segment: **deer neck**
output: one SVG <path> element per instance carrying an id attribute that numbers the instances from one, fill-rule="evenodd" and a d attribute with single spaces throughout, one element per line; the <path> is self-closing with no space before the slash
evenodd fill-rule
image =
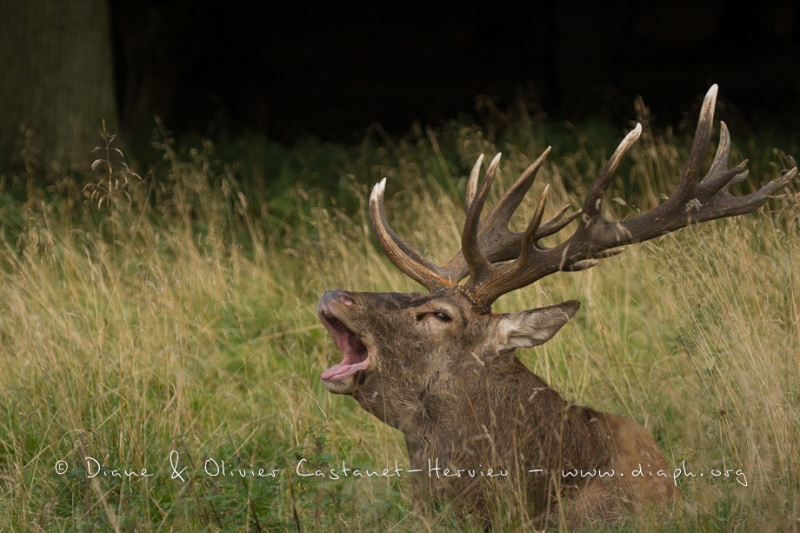
<path id="1" fill-rule="evenodd" d="M 605 420 L 605 415 L 584 407 L 571 405 L 538 376 L 531 372 L 514 356 L 510 356 L 507 367 L 495 364 L 484 375 L 461 381 L 462 386 L 447 393 L 430 391 L 420 398 L 416 415 L 402 430 L 406 437 L 411 468 L 429 468 L 429 461 L 453 468 L 474 468 L 480 464 L 498 467 L 507 466 L 521 456 L 527 457 L 530 463 L 526 468 L 543 468 L 550 470 L 578 467 L 595 468 L 608 460 L 609 452 L 598 428 Z"/>

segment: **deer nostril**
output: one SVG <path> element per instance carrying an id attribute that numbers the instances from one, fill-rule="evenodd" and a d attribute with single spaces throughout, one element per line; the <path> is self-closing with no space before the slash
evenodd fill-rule
<path id="1" fill-rule="evenodd" d="M 345 291 L 337 290 L 334 294 L 335 298 L 341 303 L 348 305 L 353 305 L 354 301 L 349 297 Z"/>
<path id="2" fill-rule="evenodd" d="M 348 305 L 354 305 L 355 301 L 350 297 L 346 291 L 340 290 L 329 290 L 324 292 L 319 302 L 318 307 L 321 310 L 328 308 L 334 302 L 339 304 Z"/>

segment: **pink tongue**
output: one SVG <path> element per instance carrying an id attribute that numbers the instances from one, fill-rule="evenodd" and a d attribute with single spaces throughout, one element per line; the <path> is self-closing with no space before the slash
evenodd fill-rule
<path id="1" fill-rule="evenodd" d="M 368 367 L 370 363 L 368 358 L 360 362 L 353 364 L 348 364 L 340 363 L 333 366 L 324 372 L 321 376 L 321 380 L 327 380 L 343 378 L 353 374 L 358 371 Z"/>
<path id="2" fill-rule="evenodd" d="M 336 364 L 324 372 L 321 377 L 322 380 L 330 380 L 331 378 L 345 374 L 348 370 L 352 370 L 353 365 L 343 364 Z"/>

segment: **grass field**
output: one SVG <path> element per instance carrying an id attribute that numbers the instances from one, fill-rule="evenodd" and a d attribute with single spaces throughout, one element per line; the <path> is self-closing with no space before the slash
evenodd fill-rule
<path id="1" fill-rule="evenodd" d="M 157 531 L 376 531 L 459 530 L 447 512 L 431 521 L 414 514 L 406 477 L 398 476 L 331 478 L 343 468 L 380 471 L 408 465 L 401 435 L 361 410 L 352 399 L 326 393 L 318 376 L 339 356 L 316 316 L 316 301 L 325 289 L 417 291 L 378 251 L 365 222 L 368 185 L 387 175 L 387 208 L 393 227 L 437 260 L 450 257 L 458 245 L 466 174 L 479 153 L 504 152 L 499 181 L 506 186 L 548 143 L 559 141 L 532 192 L 552 184 L 550 210 L 578 200 L 623 133 L 592 139 L 585 130 L 565 130 L 548 140 L 540 123 L 521 120 L 511 136 L 489 140 L 477 127 L 456 124 L 413 132 L 403 141 L 374 135 L 358 147 L 337 147 L 311 141 L 260 166 L 245 157 L 225 162 L 209 142 L 181 153 L 168 142 L 159 144 L 162 161 L 139 177 L 132 174 L 113 150 L 101 150 L 88 189 L 67 177 L 47 192 L 28 191 L 24 198 L 1 197 L 0 293 L 0 530 Z M 649 527 L 669 531 L 797 531 L 800 526 L 800 190 L 796 182 L 755 215 L 705 224 L 637 246 L 589 271 L 557 275 L 499 300 L 496 310 L 519 310 L 576 298 L 583 304 L 577 317 L 547 344 L 518 356 L 569 400 L 633 418 L 654 434 L 678 478 L 683 505 L 669 515 L 643 517 Z M 648 128 L 608 194 L 619 217 L 654 204 L 678 181 L 689 138 L 670 132 L 653 134 Z M 767 145 L 747 142 L 741 148 L 751 159 L 752 178 L 741 189 L 776 178 L 786 163 Z M 278 193 L 253 185 L 266 178 L 291 183 L 293 176 L 305 185 Z M 517 217 L 520 225 L 532 214 L 532 198 Z M 619 528 L 636 531 L 643 524 L 633 520 Z M 24 183 L 25 175 L 5 179 Z"/>

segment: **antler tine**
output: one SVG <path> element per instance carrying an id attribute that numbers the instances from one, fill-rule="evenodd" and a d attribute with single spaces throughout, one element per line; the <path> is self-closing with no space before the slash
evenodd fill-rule
<path id="1" fill-rule="evenodd" d="M 537 232 L 536 236 L 537 240 L 557 233 L 582 214 L 582 210 L 579 210 L 572 213 L 565 218 L 562 218 L 566 212 L 572 206 L 566 205 L 559 210 L 551 219 L 541 225 Z"/>
<path id="2" fill-rule="evenodd" d="M 519 257 L 519 263 L 522 264 L 529 261 L 531 256 L 534 252 L 534 245 L 537 238 L 537 231 L 541 224 L 544 213 L 544 208 L 546 204 L 551 185 L 547 184 L 541 195 L 534 214 L 527 227 L 522 240 Z"/>
<path id="3" fill-rule="evenodd" d="M 528 166 L 528 167 L 508 190 L 487 216 L 487 221 L 497 219 L 498 223 L 507 226 L 513 214 L 521 203 L 525 195 L 532 185 L 538 172 L 544 161 L 551 151 L 551 147 L 549 145 L 536 160 Z"/>
<path id="4" fill-rule="evenodd" d="M 472 170 L 468 181 L 465 202 L 465 211 L 468 211 L 474 200 L 477 190 L 479 175 L 481 166 L 484 159 L 484 155 L 480 154 Z"/>
<path id="5" fill-rule="evenodd" d="M 703 182 L 708 182 L 710 177 L 726 167 L 730 156 L 730 134 L 727 126 L 724 121 L 720 121 L 720 137 L 717 149 L 707 177 L 703 179 Z"/>
<path id="6" fill-rule="evenodd" d="M 370 226 L 375 237 L 384 252 L 391 262 L 407 275 L 427 288 L 431 292 L 442 288 L 454 286 L 457 282 L 453 282 L 441 273 L 441 269 L 415 250 L 391 229 L 387 222 L 384 207 L 384 197 L 386 177 L 374 186 L 370 196 L 369 213 Z"/>
<path id="7" fill-rule="evenodd" d="M 697 187 L 698 179 L 709 143 L 718 88 L 715 83 L 706 94 L 701 109 L 698 124 L 687 161 L 677 188 L 667 202 L 683 202 L 693 195 Z M 725 152 L 724 139 L 720 138 L 720 146 Z"/>
<path id="8" fill-rule="evenodd" d="M 713 161 L 707 175 L 698 185 L 698 189 L 705 194 L 712 194 L 740 179 L 744 179 L 747 174 L 746 167 L 748 160 L 746 159 L 742 161 L 732 169 L 727 169 L 730 153 L 730 138 L 728 129 L 725 123 L 721 122 L 719 145 Z"/>
<path id="9" fill-rule="evenodd" d="M 499 152 L 491 162 L 476 196 L 468 208 L 462 234 L 462 244 L 461 251 L 468 266 L 472 280 L 483 279 L 490 274 L 491 265 L 480 247 L 478 235 L 479 231 L 480 216 L 499 165 L 501 156 Z"/>
<path id="10" fill-rule="evenodd" d="M 587 220 L 600 214 L 602 199 L 606 190 L 613 179 L 624 157 L 627 153 L 639 139 L 642 132 L 641 124 L 637 123 L 635 128 L 627 134 L 593 183 L 585 199 L 582 210 L 584 220 Z"/>
<path id="11" fill-rule="evenodd" d="M 693 214 L 696 218 L 691 222 L 702 222 L 713 219 L 734 216 L 749 213 L 764 205 L 770 197 L 793 180 L 797 175 L 797 166 L 787 171 L 781 176 L 764 185 L 756 191 L 744 196 L 734 197 L 723 187 L 704 205 L 705 209 Z M 732 176 L 731 183 L 736 182 L 736 176 Z"/>

